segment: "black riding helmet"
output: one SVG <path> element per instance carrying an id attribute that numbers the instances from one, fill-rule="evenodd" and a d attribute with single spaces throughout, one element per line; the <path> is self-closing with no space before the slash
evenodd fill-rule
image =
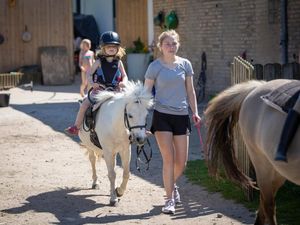
<path id="1" fill-rule="evenodd" d="M 100 41 L 100 45 L 105 45 L 109 44 L 120 45 L 121 42 L 120 39 L 119 35 L 115 32 L 111 31 L 106 31 L 108 32 L 104 32 L 101 36 Z"/>

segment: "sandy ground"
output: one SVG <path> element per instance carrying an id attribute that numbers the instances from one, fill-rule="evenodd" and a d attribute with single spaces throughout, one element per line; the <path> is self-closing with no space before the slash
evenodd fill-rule
<path id="1" fill-rule="evenodd" d="M 164 202 L 164 193 L 161 174 L 162 162 L 154 137 L 150 138 L 152 143 L 154 154 L 148 171 L 138 172 L 135 167 L 136 153 L 132 153 L 131 173 L 128 188 L 117 207 L 109 207 L 109 184 L 106 167 L 103 160 L 98 165 L 98 176 L 100 180 L 100 190 L 91 190 L 92 181 L 90 165 L 84 149 L 80 144 L 78 139 L 72 139 L 65 135 L 63 131 L 65 127 L 72 124 L 79 106 L 77 102 L 79 98 L 79 86 L 77 81 L 71 86 L 35 86 L 33 92 L 20 88 L 15 88 L 2 92 L 10 93 L 10 107 L 0 107 L 0 225 L 17 224 L 15 225 L 68 224 L 76 225 L 83 224 L 201 224 L 206 225 L 249 224 L 254 224 L 254 213 L 231 201 L 225 200 L 217 193 L 208 193 L 200 186 L 190 184 L 185 177 L 181 178 L 179 183 L 183 204 L 176 208 L 176 214 L 173 216 L 161 214 L 161 208 Z M 191 137 L 189 159 L 200 159 L 199 140 L 195 129 Z M 121 167 L 117 166 L 117 185 L 121 179 Z"/>

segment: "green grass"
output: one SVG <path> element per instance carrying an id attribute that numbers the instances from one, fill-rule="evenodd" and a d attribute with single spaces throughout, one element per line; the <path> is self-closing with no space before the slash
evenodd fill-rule
<path id="1" fill-rule="evenodd" d="M 208 192 L 220 192 L 225 199 L 230 199 L 242 204 L 250 210 L 253 211 L 257 210 L 259 202 L 259 192 L 257 191 L 254 192 L 254 201 L 248 201 L 243 192 L 242 189 L 232 182 L 225 178 L 225 176 L 221 174 L 220 179 L 216 180 L 208 175 L 208 171 L 204 161 L 202 160 L 197 160 L 195 161 L 189 161 L 186 169 L 185 174 L 188 179 L 191 183 L 200 185 L 205 188 L 206 188 Z M 280 188 L 279 192 L 278 192 L 276 197 L 277 211 L 277 217 L 279 224 L 286 225 L 300 225 L 300 187 L 296 185 L 289 182 L 286 182 L 284 186 Z"/>

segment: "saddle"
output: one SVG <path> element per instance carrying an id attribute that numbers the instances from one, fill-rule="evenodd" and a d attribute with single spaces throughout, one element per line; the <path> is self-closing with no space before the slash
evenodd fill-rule
<path id="1" fill-rule="evenodd" d="M 276 89 L 261 97 L 265 103 L 277 110 L 284 113 L 288 113 L 289 110 L 293 108 L 297 100 L 300 93 L 300 81 L 295 81 L 283 85 L 277 89 Z"/>
<path id="2" fill-rule="evenodd" d="M 84 123 L 87 127 L 88 128 L 84 130 L 86 131 L 90 131 L 90 139 L 93 144 L 98 147 L 102 149 L 102 147 L 100 143 L 97 135 L 95 131 L 95 122 L 96 116 L 100 108 L 101 107 L 96 107 L 95 111 L 94 108 L 94 107 L 92 104 L 86 111 L 84 119 Z"/>

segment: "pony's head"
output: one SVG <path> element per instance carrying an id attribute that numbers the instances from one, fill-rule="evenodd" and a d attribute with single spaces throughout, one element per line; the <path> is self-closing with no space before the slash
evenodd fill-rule
<path id="1" fill-rule="evenodd" d="M 126 99 L 126 103 L 124 111 L 124 120 L 126 128 L 130 131 L 130 141 L 138 145 L 143 145 L 145 142 L 147 137 L 146 134 L 146 121 L 148 113 L 148 110 L 153 104 L 152 94 L 148 92 L 144 89 L 142 84 L 139 82 L 136 83 L 132 81 L 129 81 L 126 86 L 124 93 L 124 98 Z"/>

